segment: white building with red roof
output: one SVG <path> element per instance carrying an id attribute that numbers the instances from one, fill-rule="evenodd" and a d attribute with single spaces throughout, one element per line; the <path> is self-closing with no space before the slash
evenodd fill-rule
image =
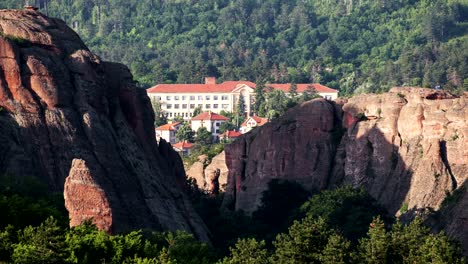
<path id="1" fill-rule="evenodd" d="M 178 152 L 182 154 L 183 155 L 190 155 L 190 152 L 193 146 L 193 144 L 189 142 L 185 141 L 181 141 L 181 142 L 176 143 L 172 145 L 173 149 Z"/>
<path id="2" fill-rule="evenodd" d="M 176 142 L 176 138 L 175 135 L 177 131 L 181 125 L 181 123 L 177 122 L 173 122 L 175 123 L 169 123 L 156 128 L 155 131 L 157 140 L 159 143 L 160 138 L 162 138 L 166 141 L 172 144 Z"/>
<path id="3" fill-rule="evenodd" d="M 227 140 L 232 140 L 242 135 L 242 133 L 234 130 L 227 130 L 218 137 L 222 140 L 224 139 Z"/>
<path id="4" fill-rule="evenodd" d="M 250 115 L 252 105 L 254 102 L 256 84 L 248 81 L 226 81 L 217 85 L 215 77 L 205 77 L 205 84 L 159 84 L 151 88 L 147 89 L 148 96 L 152 99 L 159 100 L 162 104 L 162 109 L 168 114 L 168 118 L 173 118 L 180 116 L 187 120 L 190 119 L 193 112 L 196 107 L 201 107 L 202 111 L 211 111 L 218 114 L 222 110 L 230 112 L 234 112 L 239 99 L 242 94 L 246 108 L 246 114 Z M 297 84 L 297 92 L 301 93 L 309 88 L 313 88 L 321 96 L 328 99 L 333 100 L 338 97 L 338 91 L 319 84 Z M 267 84 L 266 86 L 275 89 L 280 89 L 288 93 L 292 84 Z"/>
<path id="5" fill-rule="evenodd" d="M 241 124 L 240 128 L 240 132 L 243 134 L 247 133 L 248 132 L 254 128 L 259 126 L 263 126 L 265 124 L 269 121 L 268 118 L 264 118 L 256 116 L 250 116 Z"/>
<path id="6" fill-rule="evenodd" d="M 196 132 L 199 128 L 204 127 L 214 136 L 212 137 L 217 137 L 220 133 L 220 125 L 225 122 L 230 120 L 226 117 L 210 111 L 208 111 L 200 114 L 196 116 L 191 119 L 191 126 L 192 130 Z"/>

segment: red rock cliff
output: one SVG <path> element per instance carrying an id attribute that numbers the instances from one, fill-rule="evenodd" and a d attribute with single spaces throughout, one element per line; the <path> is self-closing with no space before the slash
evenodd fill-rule
<path id="1" fill-rule="evenodd" d="M 22 176 L 36 176 L 48 182 L 52 189 L 64 192 L 66 206 L 70 214 L 71 225 L 78 224 L 90 217 L 102 229 L 114 232 L 143 228 L 171 230 L 187 230 L 202 239 L 208 240 L 206 228 L 178 187 L 183 176 L 182 162 L 173 159 L 177 157 L 170 148 L 158 147 L 154 137 L 153 116 L 149 100 L 145 91 L 137 88 L 128 69 L 122 65 L 103 61 L 89 51 L 77 35 L 60 20 L 52 19 L 33 11 L 1 10 L 0 18 L 0 105 L 3 109 L 0 113 L 0 173 Z"/>
<path id="2" fill-rule="evenodd" d="M 392 89 L 389 93 L 360 95 L 343 102 L 341 107 L 332 102 L 317 99 L 292 109 L 284 116 L 273 122 L 242 136 L 226 148 L 226 161 L 229 171 L 227 191 L 224 205 L 228 208 L 253 212 L 259 205 L 262 192 L 272 178 L 282 178 L 297 181 L 308 189 L 323 189 L 346 184 L 364 188 L 393 214 L 400 214 L 399 209 L 407 207 L 410 214 L 439 210 L 445 198 L 458 190 L 456 204 L 447 209 L 443 208 L 445 220 L 442 225 L 449 234 L 462 240 L 468 250 L 468 216 L 466 187 L 468 179 L 468 105 L 467 97 L 456 98 L 442 91 L 407 87 Z M 345 135 L 339 140 L 341 130 Z"/>

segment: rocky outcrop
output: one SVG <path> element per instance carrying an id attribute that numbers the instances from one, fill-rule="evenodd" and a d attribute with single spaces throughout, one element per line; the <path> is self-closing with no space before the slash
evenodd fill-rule
<path id="1" fill-rule="evenodd" d="M 226 163 L 229 170 L 228 180 L 224 203 L 226 207 L 251 213 L 259 207 L 262 192 L 266 190 L 268 182 L 275 178 L 292 180 L 302 184 L 306 189 L 323 189 L 327 187 L 330 173 L 338 144 L 341 125 L 338 108 L 331 102 L 321 99 L 317 99 L 305 103 L 288 111 L 284 116 L 236 139 L 233 143 L 225 147 L 226 155 Z"/>
<path id="2" fill-rule="evenodd" d="M 90 217 L 100 228 L 112 232 L 126 231 L 141 228 L 172 230 L 187 230 L 202 239 L 208 240 L 206 228 L 178 186 L 184 179 L 182 164 L 179 157 L 170 147 L 158 146 L 154 137 L 153 115 L 149 100 L 144 90 L 137 88 L 128 69 L 120 64 L 105 62 L 89 51 L 77 35 L 60 20 L 49 18 L 36 11 L 1 10 L 0 18 L 0 108 L 0 173 L 18 175 L 36 176 L 48 183 L 51 189 L 64 192 L 72 226 Z"/>
<path id="3" fill-rule="evenodd" d="M 192 178 L 196 181 L 198 187 L 203 190 L 211 194 L 217 194 L 221 191 L 225 191 L 225 188 L 227 183 L 228 169 L 226 165 L 225 156 L 225 152 L 223 151 L 211 159 L 211 161 L 208 161 L 208 157 L 205 155 L 200 156 L 197 161 L 190 166 L 187 171 L 187 177 Z"/>
<path id="4" fill-rule="evenodd" d="M 422 208 L 438 209 L 447 194 L 453 191 L 468 178 L 468 153 L 465 149 L 468 145 L 468 110 L 465 97 L 456 98 L 442 91 L 419 88 L 393 88 L 389 93 L 376 95 L 362 95 L 351 98 L 343 107 L 344 113 L 344 121 L 347 131 L 341 143 L 344 155 L 337 155 L 335 172 L 332 182 L 339 184 L 350 184 L 354 186 L 363 186 L 382 204 L 392 213 L 398 214 L 400 207 L 404 204 L 410 209 L 418 210 Z M 349 122 L 349 120 L 357 117 L 361 118 L 360 122 Z"/>
<path id="5" fill-rule="evenodd" d="M 210 164 L 206 167 L 204 172 L 206 185 L 205 186 L 206 190 L 212 194 L 216 194 L 223 190 L 224 193 L 227 182 L 228 170 L 226 164 L 225 157 L 225 153 L 223 150 L 221 153 L 212 158 Z"/>
<path id="6" fill-rule="evenodd" d="M 224 202 L 224 207 L 252 212 L 258 207 L 262 191 L 266 189 L 268 182 L 274 178 L 287 179 L 301 183 L 305 188 L 318 190 L 343 185 L 350 185 L 364 188 L 393 214 L 413 214 L 438 210 L 446 198 L 466 184 L 468 177 L 468 98 L 464 96 L 457 98 L 443 91 L 409 87 L 397 87 L 384 94 L 368 94 L 356 96 L 336 103 L 318 99 L 303 104 L 290 110 L 282 117 L 237 139 L 234 143 L 226 147 L 226 161 L 229 171 L 227 191 Z M 455 236 L 468 233 L 468 221 L 462 205 L 458 205 L 449 210 L 451 218 L 446 218 L 446 231 Z M 466 189 L 463 189 L 460 201 L 466 204 Z M 465 248 L 468 249 L 468 243 L 464 243 Z"/>

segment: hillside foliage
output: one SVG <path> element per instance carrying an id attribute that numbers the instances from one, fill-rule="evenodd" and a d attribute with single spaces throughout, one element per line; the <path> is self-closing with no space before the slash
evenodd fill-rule
<path id="1" fill-rule="evenodd" d="M 262 205 L 251 217 L 240 212 L 221 213 L 222 193 L 216 196 L 204 194 L 192 183 L 188 193 L 197 211 L 206 223 L 212 234 L 212 245 L 197 241 L 193 236 L 183 232 L 155 232 L 147 230 L 137 230 L 124 234 L 110 235 L 98 230 L 89 221 L 69 229 L 62 201 L 35 178 L 0 176 L 0 196 L 2 216 L 0 227 L 0 262 L 4 263 L 138 263 L 183 264 L 214 263 L 459 263 L 464 263 L 459 245 L 443 234 L 431 234 L 419 218 L 407 225 L 397 222 L 385 221 L 385 213 L 372 197 L 364 191 L 347 187 L 311 194 L 295 183 L 277 180 L 270 182 L 269 189 L 263 192 Z"/>
<path id="2" fill-rule="evenodd" d="M 293 0 L 289 1 L 271 0 L 266 1 L 252 0 L 28 0 L 50 16 L 61 18 L 77 31 L 91 50 L 106 60 L 122 62 L 130 67 L 132 72 L 143 88 L 159 83 L 201 83 L 204 76 L 215 76 L 222 80 L 248 80 L 262 82 L 298 83 L 317 82 L 339 89 L 344 95 L 356 92 L 380 92 L 397 85 L 406 85 L 430 87 L 441 86 L 446 89 L 460 92 L 468 88 L 468 0 Z M 24 1 L 10 0 L 1 0 L 0 8 L 20 8 Z"/>

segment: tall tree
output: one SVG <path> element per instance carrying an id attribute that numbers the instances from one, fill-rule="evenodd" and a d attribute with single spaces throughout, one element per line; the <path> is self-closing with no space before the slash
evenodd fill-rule
<path id="1" fill-rule="evenodd" d="M 154 99 L 151 99 L 152 108 L 154 113 L 155 118 L 154 125 L 156 127 L 158 127 L 167 123 L 167 116 L 162 109 L 161 104 L 158 100 Z"/>
<path id="2" fill-rule="evenodd" d="M 179 141 L 184 141 L 193 142 L 195 132 L 194 134 L 194 132 L 191 128 L 190 124 L 188 122 L 184 122 L 181 126 L 176 133 L 176 139 Z"/>
<path id="3" fill-rule="evenodd" d="M 264 92 L 265 86 L 263 82 L 258 82 L 255 89 L 255 100 L 253 106 L 253 112 L 258 116 L 264 116 L 264 109 L 263 109 L 265 102 L 265 97 Z"/>
<path id="4" fill-rule="evenodd" d="M 196 143 L 201 146 L 207 145 L 211 145 L 213 142 L 213 138 L 211 132 L 208 131 L 206 127 L 200 127 L 197 131 L 196 133 L 195 142 Z"/>

